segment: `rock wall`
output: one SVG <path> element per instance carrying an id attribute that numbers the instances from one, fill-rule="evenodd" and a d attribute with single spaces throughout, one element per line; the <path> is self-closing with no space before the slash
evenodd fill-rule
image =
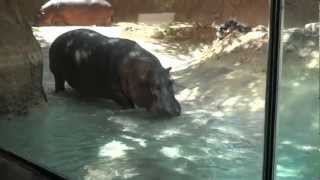
<path id="1" fill-rule="evenodd" d="M 252 25 L 257 25 L 261 24 L 265 25 L 268 24 L 268 0 L 202 0 L 200 4 L 198 0 L 179 0 L 180 2 L 176 3 L 174 9 L 178 10 L 177 11 L 177 20 L 186 19 L 199 21 L 207 23 L 214 22 L 221 23 L 229 19 L 236 19 L 245 23 Z"/>
<path id="2" fill-rule="evenodd" d="M 254 25 L 262 24 L 264 25 L 268 24 L 269 17 L 268 0 L 130 0 L 129 4 L 127 0 L 111 0 L 115 13 L 114 17 L 115 21 L 132 20 L 136 20 L 139 13 L 173 12 L 177 13 L 176 14 L 176 20 L 181 21 L 196 21 L 204 23 L 210 23 L 214 22 L 220 23 L 232 18 L 234 18 L 249 24 Z"/>
<path id="3" fill-rule="evenodd" d="M 284 4 L 283 21 L 284 26 L 288 28 L 293 27 L 302 27 L 306 24 L 313 22 L 319 22 L 319 0 L 302 0 L 304 1 L 298 0 L 286 0 Z"/>
<path id="4" fill-rule="evenodd" d="M 37 104 L 44 100 L 44 94 L 42 86 L 42 57 L 39 44 L 35 39 L 29 24 L 33 21 L 36 14 L 41 5 L 41 1 L 35 0 L 28 1 L 22 0 L 0 0 L 0 32 L 1 36 L 0 41 L 0 114 L 11 112 L 17 112 L 15 113 L 25 112 L 29 106 Z"/>
<path id="5" fill-rule="evenodd" d="M 176 20 L 181 21 L 197 21 L 205 23 L 212 23 L 213 21 L 220 23 L 232 18 L 234 18 L 250 25 L 268 25 L 269 21 L 269 4 L 270 0 L 130 0 L 130 4 L 127 0 L 107 0 L 112 4 L 115 11 L 114 20 L 117 21 L 137 21 L 139 13 L 176 12 Z M 318 19 L 319 11 L 319 0 L 295 0 L 284 0 L 284 5 L 285 9 L 284 13 L 285 27 L 300 27 L 307 23 L 319 21 Z M 43 4 L 48 0 L 41 0 Z"/>

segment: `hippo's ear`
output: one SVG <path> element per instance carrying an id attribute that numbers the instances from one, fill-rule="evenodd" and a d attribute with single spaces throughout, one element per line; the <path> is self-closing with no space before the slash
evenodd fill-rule
<path id="1" fill-rule="evenodd" d="M 146 80 L 146 76 L 147 78 L 146 74 L 142 74 L 139 76 L 141 81 L 142 79 L 143 81 Z"/>
<path id="2" fill-rule="evenodd" d="M 165 69 L 165 73 L 166 72 L 169 74 L 172 68 L 173 67 L 168 67 L 170 68 Z"/>

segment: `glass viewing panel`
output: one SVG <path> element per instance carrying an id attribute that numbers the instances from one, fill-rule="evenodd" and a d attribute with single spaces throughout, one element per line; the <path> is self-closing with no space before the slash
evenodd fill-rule
<path id="1" fill-rule="evenodd" d="M 182 111 L 180 116 L 169 118 L 161 118 L 141 108 L 133 109 L 123 109 L 112 101 L 101 99 L 83 98 L 67 84 L 64 92 L 55 93 L 55 83 L 53 75 L 49 69 L 49 49 L 55 38 L 65 32 L 80 28 L 74 19 L 67 19 L 73 16 L 50 16 L 52 21 L 38 22 L 41 27 L 33 27 L 34 34 L 41 46 L 44 64 L 43 85 L 48 98 L 48 106 L 33 109 L 27 114 L 20 116 L 11 116 L 10 121 L 5 115 L 0 118 L 0 147 L 10 151 L 37 164 L 42 165 L 71 179 L 99 180 L 124 179 L 136 179 L 140 180 L 163 179 L 170 180 L 179 179 L 190 180 L 235 179 L 256 180 L 262 177 L 264 114 L 268 38 L 269 6 L 267 0 L 249 0 L 245 1 L 223 0 L 192 0 L 188 1 L 172 0 L 137 0 L 128 2 L 128 0 L 112 0 L 111 4 L 114 12 L 112 25 L 108 26 L 101 25 L 81 27 L 93 30 L 110 37 L 118 37 L 134 40 L 142 47 L 157 57 L 164 68 L 173 67 L 170 71 L 176 98 L 181 105 Z M 316 113 L 307 113 L 316 109 L 316 94 L 312 90 L 318 85 L 311 80 L 318 69 L 314 65 L 317 61 L 297 59 L 294 53 L 299 52 L 299 57 L 317 56 L 316 52 L 305 48 L 297 50 L 293 49 L 289 55 L 299 64 L 307 62 L 306 66 L 298 66 L 304 71 L 297 70 L 283 73 L 294 73 L 287 78 L 299 77 L 299 81 L 283 79 L 282 82 L 290 88 L 300 88 L 304 91 L 293 91 L 282 93 L 281 100 L 288 96 L 287 103 L 299 102 L 280 107 L 280 119 L 290 114 L 281 112 L 287 106 L 291 106 L 297 110 L 306 110 L 293 117 L 296 118 L 306 114 L 303 120 L 297 121 L 297 127 L 308 126 L 302 131 L 307 136 L 314 136 L 313 141 L 306 146 L 281 136 L 279 144 L 286 147 L 299 147 L 288 152 L 304 150 L 308 153 L 316 153 L 317 130 Z M 90 54 L 79 49 L 69 56 L 77 60 L 86 59 Z M 298 130 L 285 129 L 281 123 L 280 136 L 284 129 L 289 135 L 296 134 Z M 286 170 L 287 166 L 282 164 L 281 149 L 279 149 L 279 170 Z M 305 40 L 303 46 L 312 47 L 315 42 Z M 119 52 L 130 48 L 125 46 L 114 49 Z M 280 121 L 289 123 L 290 127 L 295 121 Z M 66 45 L 73 46 L 72 38 Z M 134 51 L 130 55 L 136 55 L 140 52 Z M 88 17 L 96 11 L 86 13 Z M 298 44 L 290 49 L 302 47 Z M 304 138 L 303 134 L 294 139 Z M 79 15 L 73 18 L 85 18 Z M 145 93 L 143 99 L 149 99 Z M 132 76 L 139 76 L 140 71 Z M 309 93 L 301 98 L 302 93 Z M 96 22 L 91 19 L 88 24 Z M 300 168 L 305 164 L 297 164 Z M 97 69 L 104 66 L 96 65 Z M 103 77 L 100 83 L 105 83 Z M 313 173 L 310 168 L 307 173 Z M 106 55 L 102 53 L 99 57 Z M 289 66 L 295 68 L 294 64 Z"/>
<path id="2" fill-rule="evenodd" d="M 304 179 L 316 180 L 320 179 L 320 131 L 319 126 L 320 120 L 319 113 L 320 115 L 319 73 L 319 2 L 310 0 L 306 1 L 293 1 L 287 0 L 284 4 L 284 16 L 281 33 L 281 49 L 282 53 L 280 58 L 282 67 L 280 75 L 279 86 L 278 116 L 278 122 L 276 154 L 276 180 L 285 180 L 289 179 L 296 180 L 306 180 Z"/>

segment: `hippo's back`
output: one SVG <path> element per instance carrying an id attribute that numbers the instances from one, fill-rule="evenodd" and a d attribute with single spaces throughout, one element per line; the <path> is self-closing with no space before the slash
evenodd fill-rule
<path id="1" fill-rule="evenodd" d="M 67 6 L 75 6 L 80 5 L 84 6 L 97 5 L 107 7 L 112 7 L 112 6 L 108 1 L 104 0 L 50 0 L 50 1 L 44 4 L 41 8 L 41 9 L 45 9 L 50 7 Z"/>
<path id="2" fill-rule="evenodd" d="M 85 29 L 80 29 L 76 30 L 70 31 L 59 36 L 52 44 L 49 50 L 50 71 L 55 75 L 58 75 L 67 81 L 70 86 L 80 91 L 87 91 L 87 88 L 91 90 L 99 89 L 102 90 L 107 91 L 106 85 L 111 86 L 111 84 L 117 84 L 115 86 L 119 86 L 119 69 L 122 63 L 125 61 L 128 54 L 137 44 L 134 42 L 126 39 L 110 38 L 91 30 Z M 79 86 L 83 84 L 83 87 Z M 104 83 L 109 82 L 111 83 Z"/>
<path id="3" fill-rule="evenodd" d="M 83 60 L 82 63 L 86 60 L 92 56 L 92 53 L 96 54 L 97 52 L 92 51 L 101 51 L 102 41 L 105 41 L 106 37 L 96 32 L 90 30 L 82 29 L 74 30 L 65 33 L 56 38 L 50 47 L 49 51 L 49 55 L 50 65 L 51 70 L 55 70 L 55 66 L 60 65 L 60 63 L 66 64 L 70 65 L 76 63 L 81 63 L 80 61 Z"/>

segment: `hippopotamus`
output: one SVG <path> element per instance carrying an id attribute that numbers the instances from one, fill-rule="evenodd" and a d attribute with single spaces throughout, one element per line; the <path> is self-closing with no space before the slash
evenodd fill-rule
<path id="1" fill-rule="evenodd" d="M 114 101 L 124 108 L 131 108 L 140 107 L 159 115 L 170 116 L 178 116 L 181 112 L 180 103 L 176 100 L 173 89 L 173 81 L 170 77 L 170 68 L 164 68 L 155 56 L 143 48 L 134 41 L 126 39 L 108 37 L 92 30 L 84 29 L 77 29 L 65 33 L 56 38 L 50 47 L 49 52 L 49 62 L 50 69 L 54 76 L 56 92 L 65 91 L 65 81 L 82 96 L 88 97 L 94 97 L 110 99 Z"/>
<path id="2" fill-rule="evenodd" d="M 105 0 L 51 0 L 43 5 L 40 10 L 36 24 L 36 25 L 41 26 L 73 25 L 86 26 L 90 25 L 107 26 L 111 25 L 112 21 L 113 11 L 111 4 Z"/>

